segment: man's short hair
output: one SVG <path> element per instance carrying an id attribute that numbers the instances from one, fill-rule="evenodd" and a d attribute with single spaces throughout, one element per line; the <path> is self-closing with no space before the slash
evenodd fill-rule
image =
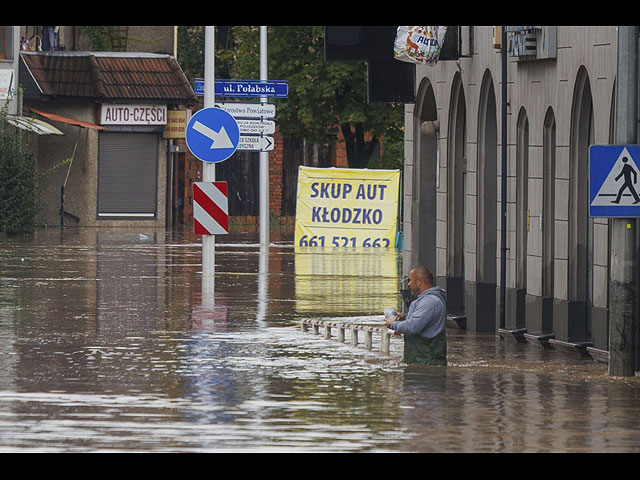
<path id="1" fill-rule="evenodd" d="M 420 278 L 426 283 L 430 285 L 434 285 L 434 280 L 433 275 L 430 270 L 426 267 L 422 265 L 418 265 L 412 269 L 415 275 Z"/>

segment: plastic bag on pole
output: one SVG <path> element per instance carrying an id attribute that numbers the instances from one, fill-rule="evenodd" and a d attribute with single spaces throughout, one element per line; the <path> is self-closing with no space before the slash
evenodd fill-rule
<path id="1" fill-rule="evenodd" d="M 437 63 L 442 46 L 444 42 L 448 26 L 398 26 L 396 38 L 394 45 L 394 58 L 402 61 L 424 65 L 434 65 Z"/>

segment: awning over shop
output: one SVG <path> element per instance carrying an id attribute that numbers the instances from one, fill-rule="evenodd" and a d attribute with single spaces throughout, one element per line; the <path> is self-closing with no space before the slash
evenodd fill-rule
<path id="1" fill-rule="evenodd" d="M 7 115 L 6 120 L 8 123 L 17 127 L 41 135 L 63 135 L 63 132 L 51 125 L 39 119 L 15 115 Z"/>
<path id="2" fill-rule="evenodd" d="M 91 123 L 78 120 L 72 118 L 66 117 L 56 114 L 45 112 L 31 108 L 30 110 L 35 113 L 39 115 L 43 116 L 51 120 L 65 123 L 91 129 L 98 130 L 106 130 L 106 127 Z"/>

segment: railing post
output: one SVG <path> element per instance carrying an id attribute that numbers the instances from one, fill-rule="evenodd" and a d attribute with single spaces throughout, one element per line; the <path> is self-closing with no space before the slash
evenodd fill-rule
<path id="1" fill-rule="evenodd" d="M 358 345 L 358 331 L 354 325 L 352 325 L 351 328 L 351 345 L 356 346 Z"/>
<path id="2" fill-rule="evenodd" d="M 331 324 L 327 322 L 325 322 L 324 325 L 324 337 L 325 339 L 329 339 L 331 336 Z"/>
<path id="3" fill-rule="evenodd" d="M 372 348 L 372 330 L 373 329 L 369 328 L 365 330 L 365 348 L 371 350 Z"/>
<path id="4" fill-rule="evenodd" d="M 390 335 L 389 330 L 385 328 L 381 328 L 380 330 L 381 334 L 381 352 L 385 353 L 389 353 L 390 349 Z"/>

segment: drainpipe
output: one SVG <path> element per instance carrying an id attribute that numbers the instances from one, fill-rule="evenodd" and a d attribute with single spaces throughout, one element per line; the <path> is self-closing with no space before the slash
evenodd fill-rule
<path id="1" fill-rule="evenodd" d="M 506 27 L 502 25 L 502 47 L 501 51 L 502 69 L 502 111 L 501 128 L 502 132 L 501 163 L 501 241 L 500 276 L 500 314 L 499 327 L 504 329 L 506 324 L 505 319 L 506 276 L 506 261 L 507 249 L 506 245 L 507 211 L 507 139 L 507 42 Z"/>

